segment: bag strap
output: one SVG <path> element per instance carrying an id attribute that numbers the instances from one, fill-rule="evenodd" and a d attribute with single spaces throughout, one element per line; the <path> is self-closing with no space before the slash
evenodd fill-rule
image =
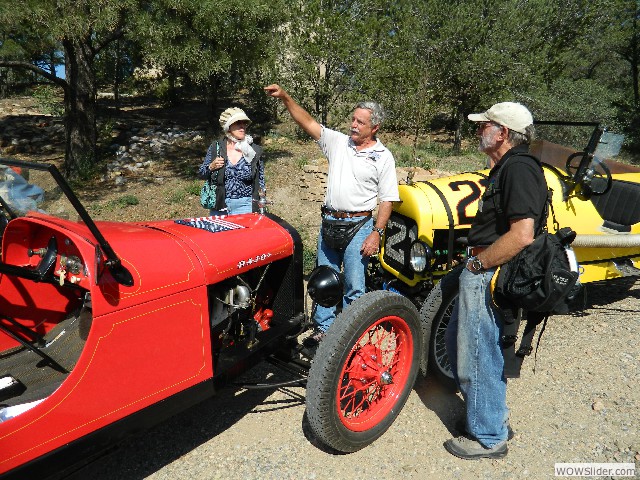
<path id="1" fill-rule="evenodd" d="M 212 171 L 209 177 L 209 183 L 213 185 L 218 183 L 218 174 L 220 169 L 214 171 Z M 215 140 L 216 150 L 216 154 L 214 158 L 214 159 L 220 156 L 220 145 L 218 140 Z M 214 142 L 212 142 L 211 147 L 213 147 Z"/>
<path id="2" fill-rule="evenodd" d="M 499 183 L 501 173 L 506 166 L 506 162 L 515 156 L 528 157 L 534 160 L 539 165 L 542 171 L 542 164 L 535 156 L 529 153 L 519 152 L 507 158 L 504 163 L 500 167 L 497 172 L 494 184 L 494 190 L 496 194 L 493 199 L 497 216 L 501 220 L 506 231 L 508 231 L 508 221 L 504 215 L 504 210 L 502 207 L 502 190 Z M 547 231 L 547 224 L 549 209 L 551 209 L 554 227 L 557 231 L 559 228 L 559 224 L 556 219 L 551 200 L 553 192 L 552 188 L 547 188 L 547 197 L 544 203 L 540 218 L 537 231 L 533 233 L 535 238 L 542 233 Z"/>
<path id="3" fill-rule="evenodd" d="M 550 315 L 545 314 L 541 317 L 536 318 L 534 315 L 535 312 L 528 312 L 528 317 L 519 348 L 515 354 L 518 357 L 520 365 L 526 356 L 530 355 L 533 350 L 532 344 L 537 325 L 542 324 L 541 330 L 539 332 L 534 355 L 534 362 L 533 371 L 535 374 L 537 359 L 537 352 L 540 344 L 541 338 L 546 328 L 547 322 Z"/>

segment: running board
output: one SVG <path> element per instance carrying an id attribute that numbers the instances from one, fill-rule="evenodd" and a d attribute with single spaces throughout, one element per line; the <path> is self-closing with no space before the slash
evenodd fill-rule
<path id="1" fill-rule="evenodd" d="M 636 268 L 631 260 L 627 258 L 628 259 L 622 259 L 618 261 L 612 261 L 613 264 L 619 272 L 621 276 L 626 277 L 640 277 L 640 269 Z"/>

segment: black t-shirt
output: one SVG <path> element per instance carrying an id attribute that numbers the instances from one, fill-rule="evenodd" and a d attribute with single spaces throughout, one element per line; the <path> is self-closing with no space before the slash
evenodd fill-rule
<path id="1" fill-rule="evenodd" d="M 528 152 L 528 145 L 520 145 L 509 150 L 494 167 L 489 174 L 489 184 L 479 203 L 478 212 L 473 222 L 469 235 L 469 246 L 490 245 L 509 230 L 509 221 L 526 218 L 534 219 L 536 232 L 542 215 L 547 196 L 547 185 L 540 164 L 528 155 L 518 155 Z M 504 212 L 500 219 L 496 209 L 497 201 Z M 496 190 L 495 183 L 499 169 L 503 169 L 498 178 L 499 184 Z"/>

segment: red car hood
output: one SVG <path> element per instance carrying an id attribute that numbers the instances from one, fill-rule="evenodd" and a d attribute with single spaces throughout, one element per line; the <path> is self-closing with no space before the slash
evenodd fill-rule
<path id="1" fill-rule="evenodd" d="M 116 308 L 131 306 L 186 290 L 217 282 L 255 268 L 292 255 L 294 247 L 293 238 L 287 229 L 267 216 L 256 214 L 211 217 L 131 223 L 109 222 L 96 222 L 97 226 L 116 254 L 133 277 L 133 286 L 127 287 L 115 282 L 106 269 L 95 285 L 96 271 L 90 271 L 91 283 L 99 288 L 100 293 L 94 292 L 94 314 L 104 313 Z M 48 225 L 64 233 L 76 245 L 90 270 L 95 270 L 95 248 L 97 242 L 84 223 L 74 222 L 40 214 L 30 214 L 33 223 Z"/>
<path id="2" fill-rule="evenodd" d="M 215 283 L 223 279 L 291 255 L 293 251 L 293 240 L 290 233 L 281 225 L 264 215 L 247 214 L 243 215 L 216 217 L 205 217 L 144 223 L 139 225 L 159 231 L 165 232 L 179 239 L 195 253 L 203 268 L 207 284 Z"/>

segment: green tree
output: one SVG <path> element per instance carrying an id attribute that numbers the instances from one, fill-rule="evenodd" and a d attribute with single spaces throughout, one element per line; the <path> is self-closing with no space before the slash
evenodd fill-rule
<path id="1" fill-rule="evenodd" d="M 130 0 L 115 3 L 104 0 L 90 1 L 39 1 L 17 0 L 10 3 L 4 2 L 0 7 L 0 26 L 8 36 L 22 47 L 22 54 L 11 57 L 3 50 L 0 54 L 0 66 L 29 70 L 59 86 L 64 91 L 65 123 L 65 169 L 67 173 L 78 172 L 95 162 L 97 157 L 96 143 L 97 139 L 96 116 L 96 79 L 94 67 L 95 58 L 105 46 L 122 36 L 126 13 L 134 2 Z M 38 65 L 38 59 L 48 52 L 64 51 L 66 79 L 57 78 L 51 71 Z M 23 36 L 29 31 L 42 32 L 49 31 L 43 46 Z"/>
<path id="2" fill-rule="evenodd" d="M 135 60 L 160 70 L 167 78 L 172 87 L 182 78 L 205 84 L 213 78 L 232 78 L 236 72 L 239 76 L 248 69 L 257 68 L 282 12 L 282 6 L 275 1 L 268 5 L 258 0 L 122 0 L 115 2 L 108 0 L 16 0 L 0 4 L 0 32 L 7 39 L 0 48 L 0 67 L 28 70 L 60 87 L 64 95 L 66 136 L 65 169 L 68 173 L 78 172 L 97 161 L 96 97 L 99 80 L 98 72 L 106 73 L 105 62 L 110 55 L 115 63 L 127 60 L 132 68 Z M 58 51 L 64 51 L 66 79 L 57 78 L 49 68 L 42 68 L 39 63 L 45 56 Z M 122 69 L 115 67 L 112 84 L 117 87 Z M 26 32 L 37 33 L 28 36 Z"/>
<path id="3" fill-rule="evenodd" d="M 285 80 L 281 82 L 289 89 L 300 104 L 318 118 L 321 123 L 327 124 L 331 109 L 336 106 L 351 87 L 351 74 L 361 39 L 357 34 L 362 18 L 351 8 L 355 2 L 344 2 L 333 0 L 315 0 L 307 1 L 295 0 L 290 3 L 290 20 L 284 28 L 283 39 L 284 48 L 279 51 L 281 68 L 278 76 Z"/>

